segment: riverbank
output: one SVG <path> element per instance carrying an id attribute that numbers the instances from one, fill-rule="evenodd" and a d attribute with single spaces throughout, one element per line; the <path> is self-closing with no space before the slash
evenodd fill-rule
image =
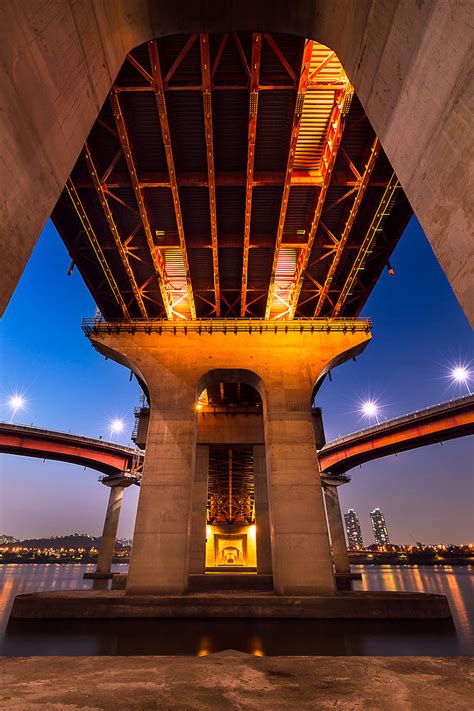
<path id="1" fill-rule="evenodd" d="M 404 558 L 389 554 L 350 555 L 350 565 L 379 566 L 397 566 L 402 567 L 425 566 L 474 566 L 474 556 L 446 556 L 442 558 L 417 556 L 408 556 Z M 11 557 L 0 557 L 0 565 L 60 564 L 75 565 L 92 565 L 97 563 L 97 556 L 92 556 L 79 558 L 75 557 L 35 556 L 28 557 L 13 556 Z M 128 565 L 129 557 L 114 556 L 112 564 L 123 565 Z"/>
<path id="2" fill-rule="evenodd" d="M 102 657 L 98 668 L 97 657 L 53 657 L 5 658 L 0 661 L 0 674 L 3 678 L 0 699 L 0 709 L 15 708 L 29 709 L 78 708 L 99 708 L 103 711 L 136 711 L 146 709 L 179 709 L 183 711 L 214 711 L 220 709 L 254 711 L 276 711 L 297 708 L 302 711 L 336 708 L 354 709 L 363 708 L 369 711 L 398 711 L 402 709 L 421 711 L 444 710 L 471 711 L 474 694 L 473 660 L 465 658 L 387 657 L 258 657 L 230 650 L 202 658 L 178 657 Z"/>
<path id="3" fill-rule="evenodd" d="M 360 554 L 349 554 L 349 560 L 351 565 L 377 566 L 459 566 L 474 566 L 474 555 L 444 555 L 442 556 L 430 554 L 425 555 L 421 554 L 374 553 L 362 553 Z"/>
<path id="4" fill-rule="evenodd" d="M 72 565 L 95 565 L 99 557 L 95 556 L 76 558 L 78 557 L 69 557 L 63 556 L 59 557 L 51 556 L 38 556 L 26 557 L 16 556 L 18 557 L 5 558 L 0 558 L 0 565 L 29 565 L 33 564 L 40 565 L 50 564 L 59 565 L 63 564 Z M 112 563 L 117 565 L 124 564 L 128 565 L 129 561 L 129 557 L 114 556 Z"/>

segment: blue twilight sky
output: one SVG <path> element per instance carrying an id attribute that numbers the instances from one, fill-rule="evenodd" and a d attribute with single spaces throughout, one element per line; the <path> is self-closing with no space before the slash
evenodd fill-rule
<path id="1" fill-rule="evenodd" d="M 132 408 L 139 403 L 139 387 L 124 368 L 96 354 L 80 330 L 81 318 L 94 315 L 94 302 L 76 269 L 68 278 L 69 257 L 53 225 L 48 222 L 1 323 L 0 380 L 0 420 L 11 419 L 7 401 L 12 392 L 20 392 L 28 399 L 27 408 L 16 416 L 15 421 L 92 436 L 109 436 L 109 422 L 116 415 L 126 419 L 128 427 L 122 441 L 127 441 L 133 425 Z M 334 370 L 332 383 L 327 378 L 317 396 L 317 404 L 323 407 L 327 440 L 362 427 L 357 403 L 369 397 L 378 398 L 384 415 L 389 418 L 454 397 L 461 391 L 446 377 L 451 363 L 472 361 L 472 332 L 416 219 L 412 220 L 392 257 L 395 278 L 384 271 L 363 312 L 374 320 L 373 339 L 362 356 Z M 358 510 L 366 541 L 370 544 L 369 510 L 378 505 L 385 514 L 392 540 L 400 542 L 465 542 L 474 540 L 473 438 L 465 438 L 370 462 L 352 473 L 352 482 L 340 490 L 342 507 Z M 23 537 L 58 534 L 77 531 L 100 535 L 108 492 L 97 480 L 98 473 L 63 463 L 0 455 L 0 533 Z M 138 492 L 135 486 L 127 491 L 118 535 L 128 537 L 132 535 Z"/>

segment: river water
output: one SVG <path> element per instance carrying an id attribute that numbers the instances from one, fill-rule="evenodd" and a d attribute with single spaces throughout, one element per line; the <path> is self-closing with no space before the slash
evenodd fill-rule
<path id="1" fill-rule="evenodd" d="M 353 571 L 362 573 L 363 581 L 355 584 L 359 590 L 397 590 L 441 593 L 448 597 L 454 621 L 383 621 L 295 620 L 189 620 L 180 619 L 158 620 L 115 620 L 7 621 L 15 595 L 34 591 L 88 589 L 92 582 L 82 580 L 83 572 L 95 570 L 93 565 L 59 564 L 37 565 L 0 565 L 0 655 L 205 655 L 227 649 L 235 649 L 257 655 L 429 655 L 443 656 L 474 654 L 474 567 L 422 566 L 405 567 L 387 566 L 353 566 Z M 126 572 L 127 566 L 113 566 L 116 572 Z"/>

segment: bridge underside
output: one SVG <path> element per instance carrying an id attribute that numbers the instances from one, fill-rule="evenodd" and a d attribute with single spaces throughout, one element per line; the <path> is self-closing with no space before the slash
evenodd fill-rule
<path id="1" fill-rule="evenodd" d="M 169 36 L 141 45 L 128 54 L 53 213 L 53 220 L 106 319 L 239 317 L 280 318 L 358 315 L 413 212 L 335 53 L 321 44 L 291 35 L 256 33 L 197 34 Z"/>

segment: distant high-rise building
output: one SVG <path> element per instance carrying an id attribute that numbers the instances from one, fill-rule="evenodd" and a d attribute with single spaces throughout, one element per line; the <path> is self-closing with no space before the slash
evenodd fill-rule
<path id="1" fill-rule="evenodd" d="M 370 512 L 370 516 L 374 537 L 375 543 L 380 546 L 384 546 L 390 544 L 389 536 L 384 516 L 378 507 L 374 509 L 374 510 Z"/>
<path id="2" fill-rule="evenodd" d="M 364 547 L 360 523 L 358 515 L 353 509 L 349 509 L 347 513 L 344 516 L 349 549 L 363 549 Z"/>

